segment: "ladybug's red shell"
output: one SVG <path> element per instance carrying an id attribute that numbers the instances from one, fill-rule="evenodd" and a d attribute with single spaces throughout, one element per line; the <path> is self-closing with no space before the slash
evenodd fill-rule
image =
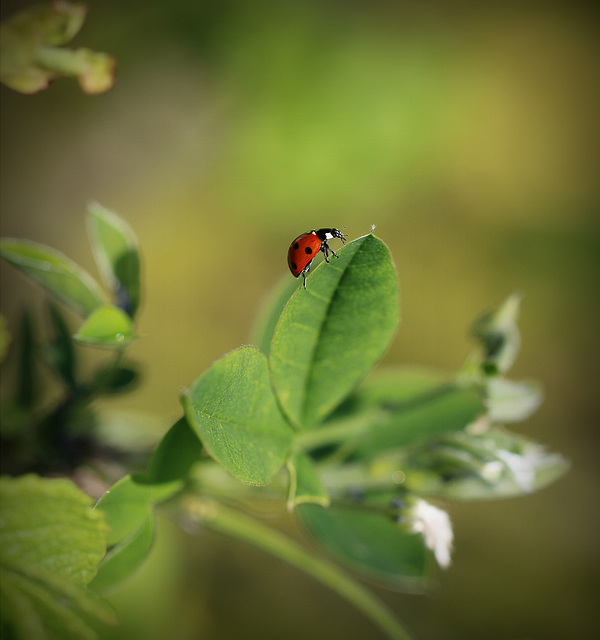
<path id="1" fill-rule="evenodd" d="M 323 252 L 325 260 L 329 264 L 328 257 L 330 253 L 337 258 L 337 254 L 328 246 L 328 241 L 335 238 L 339 239 L 345 244 L 345 235 L 337 229 L 333 228 L 323 228 L 318 230 L 314 230 L 305 233 L 299 236 L 292 242 L 288 251 L 288 265 L 292 274 L 297 278 L 301 273 L 303 277 L 303 285 L 306 289 L 306 276 L 310 268 L 312 261 L 319 251 Z"/>
<path id="2" fill-rule="evenodd" d="M 288 263 L 291 273 L 297 278 L 310 263 L 321 249 L 322 241 L 317 235 L 316 231 L 311 231 L 298 236 L 291 244 L 288 251 Z"/>

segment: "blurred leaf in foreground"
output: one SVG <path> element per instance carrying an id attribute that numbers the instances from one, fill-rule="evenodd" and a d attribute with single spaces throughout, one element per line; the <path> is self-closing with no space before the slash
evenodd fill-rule
<path id="1" fill-rule="evenodd" d="M 107 527 L 101 512 L 92 510 L 92 500 L 67 480 L 49 480 L 29 475 L 16 479 L 6 477 L 0 478 L 0 551 L 3 636 L 20 639 L 59 638 L 66 640 L 93 639 L 97 635 L 88 625 L 87 618 L 94 618 L 108 624 L 116 623 L 111 608 L 85 586 L 95 576 L 97 564 L 105 554 Z"/>

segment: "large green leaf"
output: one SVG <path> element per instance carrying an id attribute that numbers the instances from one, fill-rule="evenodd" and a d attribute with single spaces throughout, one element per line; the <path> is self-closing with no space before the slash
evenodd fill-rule
<path id="1" fill-rule="evenodd" d="M 7 238 L 0 241 L 0 255 L 23 273 L 38 283 L 56 299 L 84 317 L 88 315 L 105 302 L 104 294 L 95 280 L 83 269 L 63 254 L 47 246 L 29 241 Z"/>
<path id="2" fill-rule="evenodd" d="M 360 505 L 324 507 L 312 504 L 301 504 L 296 507 L 296 512 L 316 541 L 335 556 L 339 560 L 370 579 L 387 586 L 410 591 L 422 589 L 427 579 L 428 555 L 421 536 L 405 530 L 389 516 L 381 512 L 371 511 L 367 505 L 363 511 Z"/>
<path id="3" fill-rule="evenodd" d="M 282 407 L 294 423 L 305 428 L 315 427 L 343 400 L 379 359 L 388 346 L 396 328 L 399 316 L 398 286 L 395 268 L 385 243 L 372 235 L 367 235 L 354 241 L 339 251 L 339 258 L 320 264 L 308 281 L 307 289 L 299 288 L 284 309 L 272 340 L 270 359 L 272 381 Z"/>
<path id="4" fill-rule="evenodd" d="M 281 279 L 276 284 L 270 292 L 265 297 L 260 307 L 254 324 L 250 334 L 250 343 L 257 346 L 264 353 L 268 356 L 270 351 L 271 343 L 276 326 L 282 312 L 286 304 L 292 295 L 298 288 L 301 284 L 288 273 Z"/>
<path id="5" fill-rule="evenodd" d="M 243 347 L 226 355 L 212 365 L 181 397 L 187 419 L 212 457 L 222 465 L 231 475 L 248 484 L 259 485 L 267 484 L 276 471 L 281 467 L 291 447 L 293 431 L 278 407 L 270 382 L 266 357 L 256 347 Z"/>
<path id="6" fill-rule="evenodd" d="M 88 229 L 95 258 L 105 283 L 115 296 L 117 305 L 133 317 L 139 305 L 141 292 L 140 281 L 140 260 L 137 240 L 135 234 L 126 222 L 114 213 L 95 203 L 91 203 L 88 209 Z"/>
<path id="7" fill-rule="evenodd" d="M 96 637 L 86 620 L 90 616 L 106 623 L 115 623 L 113 611 L 85 586 L 95 576 L 97 565 L 105 553 L 107 528 L 101 513 L 91 509 L 91 499 L 66 480 L 46 480 L 30 475 L 16 479 L 0 478 L 0 552 L 2 607 L 2 629 L 12 638 L 24 639 L 53 638 L 76 639 Z"/>

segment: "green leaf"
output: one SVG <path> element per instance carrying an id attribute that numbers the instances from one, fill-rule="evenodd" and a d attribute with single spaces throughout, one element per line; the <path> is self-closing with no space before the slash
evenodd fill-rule
<path id="1" fill-rule="evenodd" d="M 447 435 L 412 453 L 405 462 L 406 486 L 415 492 L 444 499 L 477 500 L 512 497 L 536 491 L 553 482 L 567 471 L 569 464 L 561 455 L 548 453 L 542 446 L 522 436 L 497 428 L 491 428 L 480 432 L 466 432 Z"/>
<path id="2" fill-rule="evenodd" d="M 35 281 L 57 300 L 67 306 L 80 315 L 87 316 L 104 303 L 104 296 L 98 284 L 87 272 L 61 253 L 44 245 L 29 241 L 6 238 L 0 241 L 0 255 L 24 274 Z"/>
<path id="3" fill-rule="evenodd" d="M 155 533 L 154 515 L 150 514 L 135 532 L 126 537 L 111 549 L 99 566 L 97 574 L 90 584 L 90 588 L 99 593 L 106 593 L 132 575 L 144 562 L 152 550 Z"/>
<path id="4" fill-rule="evenodd" d="M 293 431 L 278 407 L 270 382 L 266 357 L 256 347 L 242 347 L 226 355 L 212 365 L 182 396 L 186 418 L 212 457 L 232 475 L 246 484 L 259 485 L 267 484 L 283 464 L 291 448 Z"/>
<path id="5" fill-rule="evenodd" d="M 0 26 L 0 80 L 11 88 L 22 93 L 28 94 L 43 90 L 59 75 L 77 76 L 82 89 L 88 93 L 98 93 L 112 87 L 115 62 L 110 56 L 85 49 L 69 50 L 58 46 L 68 43 L 81 28 L 88 8 L 81 3 L 61 2 L 52 2 L 28 9 L 6 19 Z"/>
<path id="6" fill-rule="evenodd" d="M 169 430 L 162 439 L 155 451 L 149 465 L 146 476 L 149 482 L 169 482 L 185 478 L 193 464 L 200 459 L 203 450 L 202 445 L 197 436 L 184 418 L 180 418 Z"/>
<path id="7" fill-rule="evenodd" d="M 278 321 L 284 308 L 291 296 L 301 284 L 287 273 L 267 295 L 263 301 L 257 314 L 257 318 L 250 334 L 250 343 L 257 346 L 264 354 L 268 356 L 270 351 L 272 338 Z"/>
<path id="8" fill-rule="evenodd" d="M 517 356 L 520 346 L 520 334 L 517 324 L 517 319 L 522 295 L 513 292 L 504 302 L 498 310 L 484 314 L 474 322 L 471 328 L 471 334 L 479 341 L 482 351 L 480 359 L 480 367 L 485 374 L 492 375 L 499 373 L 504 373 L 511 367 Z"/>
<path id="9" fill-rule="evenodd" d="M 154 507 L 177 493 L 183 486 L 183 479 L 175 476 L 165 459 L 164 450 L 157 461 L 150 465 L 151 474 L 138 474 L 126 476 L 118 482 L 98 501 L 96 508 L 105 513 L 109 529 L 108 542 L 110 550 L 98 568 L 98 574 L 89 586 L 99 592 L 106 592 L 130 575 L 141 565 L 151 551 L 154 538 Z M 180 431 L 171 429 L 168 435 L 170 441 L 176 440 Z M 165 478 L 170 475 L 173 479 L 166 482 Z M 178 454 L 178 449 L 174 448 L 171 453 Z M 186 458 L 189 462 L 190 453 L 185 453 Z"/>
<path id="10" fill-rule="evenodd" d="M 97 564 L 104 555 L 106 540 L 106 525 L 101 515 L 91 509 L 91 499 L 69 482 L 64 480 L 45 480 L 32 475 L 16 479 L 4 477 L 0 479 L 2 518 L 2 528 L 0 532 L 2 561 L 13 567 L 39 566 L 57 575 L 67 577 L 78 583 L 85 584 L 93 577 Z"/>
<path id="11" fill-rule="evenodd" d="M 51 70 L 40 68 L 36 63 L 36 54 L 41 44 L 60 45 L 69 42 L 82 26 L 87 9 L 84 5 L 65 2 L 55 2 L 31 7 L 4 20 L 0 26 L 0 80 L 14 90 L 29 94 L 46 88 L 56 74 Z"/>
<path id="12" fill-rule="evenodd" d="M 542 393 L 539 384 L 532 382 L 515 382 L 499 377 L 491 377 L 487 383 L 487 393 L 486 404 L 488 408 L 490 421 L 498 423 L 508 423 L 520 421 L 529 417 L 538 407 L 542 400 Z"/>
<path id="13" fill-rule="evenodd" d="M 346 397 L 383 354 L 395 331 L 399 316 L 398 286 L 395 268 L 387 248 L 383 242 L 371 234 L 354 241 L 339 251 L 339 258 L 319 265 L 310 279 L 307 289 L 299 288 L 284 309 L 272 340 L 270 359 L 272 381 L 282 407 L 293 422 L 305 428 L 315 427 Z"/>
<path id="14" fill-rule="evenodd" d="M 51 342 L 44 349 L 43 354 L 46 361 L 70 388 L 75 389 L 76 387 L 75 375 L 76 361 L 75 352 L 72 334 L 63 315 L 56 305 L 51 304 L 49 310 L 54 331 L 54 335 Z"/>
<path id="15" fill-rule="evenodd" d="M 349 416 L 355 428 L 362 415 L 364 426 L 349 445 L 359 457 L 369 457 L 378 453 L 423 442 L 446 432 L 460 431 L 486 412 L 481 394 L 473 389 L 460 387 L 443 374 L 406 367 L 378 372 L 369 377 L 359 391 L 351 396 L 332 417 L 331 425 Z"/>
<path id="16" fill-rule="evenodd" d="M 348 506 L 331 506 L 326 508 L 311 504 L 297 505 L 296 512 L 303 523 L 317 542 L 342 562 L 370 579 L 386 586 L 409 591 L 421 590 L 425 586 L 428 566 L 428 555 L 421 536 L 404 530 L 390 517 L 381 512 L 372 512 L 366 508 L 362 510 L 359 504 Z"/>
<path id="17" fill-rule="evenodd" d="M 105 53 L 93 51 L 87 48 L 70 49 L 46 46 L 38 48 L 35 55 L 35 62 L 39 67 L 52 71 L 57 76 L 76 77 L 82 90 L 88 94 L 97 94 L 107 91 L 113 86 L 116 66 L 116 62 L 113 57 Z"/>
<path id="18" fill-rule="evenodd" d="M 129 315 L 115 306 L 108 305 L 99 307 L 86 319 L 75 336 L 75 340 L 85 345 L 106 348 L 121 348 L 136 338 L 132 321 Z"/>
<path id="19" fill-rule="evenodd" d="M 182 481 L 176 481 L 160 483 L 151 483 L 142 475 L 126 476 L 116 483 L 100 499 L 94 509 L 104 511 L 109 529 L 108 540 L 109 547 L 113 546 L 140 529 L 146 520 L 151 516 L 154 505 L 166 500 L 180 490 L 183 485 Z"/>
<path id="20" fill-rule="evenodd" d="M 85 586 L 93 577 L 106 548 L 106 525 L 100 513 L 91 509 L 91 499 L 66 480 L 48 480 L 29 475 L 18 478 L 0 478 L 0 563 L 2 575 L 2 629 L 11 629 L 11 637 L 26 639 L 33 638 L 94 638 L 95 634 L 88 626 L 85 618 L 90 616 L 106 623 L 115 623 L 113 611 Z"/>
<path id="21" fill-rule="evenodd" d="M 290 486 L 287 506 L 290 511 L 294 509 L 296 505 L 304 503 L 312 503 L 327 507 L 329 504 L 329 497 L 322 484 L 311 460 L 307 455 L 300 453 L 296 453 L 288 460 L 287 465 L 290 477 Z"/>
<path id="22" fill-rule="evenodd" d="M 117 215 L 96 203 L 91 203 L 88 209 L 88 230 L 95 258 L 104 281 L 115 297 L 117 306 L 133 317 L 139 305 L 141 292 L 140 279 L 140 260 L 137 239 L 129 225 Z"/>

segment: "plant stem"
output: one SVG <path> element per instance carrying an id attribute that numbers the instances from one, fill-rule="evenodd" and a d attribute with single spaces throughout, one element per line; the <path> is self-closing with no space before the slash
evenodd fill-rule
<path id="1" fill-rule="evenodd" d="M 189 515 L 209 528 L 254 546 L 280 559 L 305 572 L 347 600 L 365 615 L 389 637 L 395 640 L 412 640 L 412 635 L 396 618 L 390 610 L 361 585 L 329 562 L 313 555 L 294 541 L 242 514 L 226 507 L 211 499 L 192 497 L 187 506 Z"/>

